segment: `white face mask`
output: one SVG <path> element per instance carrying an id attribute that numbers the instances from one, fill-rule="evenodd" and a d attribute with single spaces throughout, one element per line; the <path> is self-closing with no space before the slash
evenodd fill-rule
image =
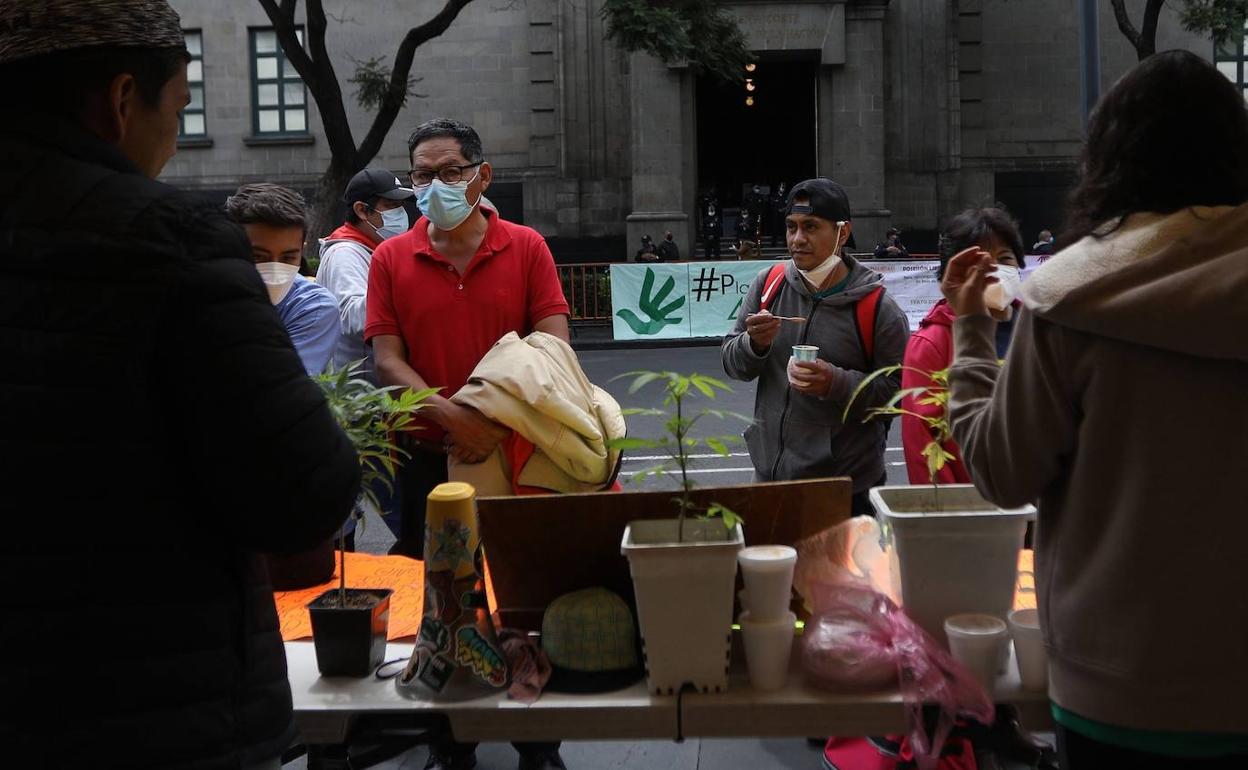
<path id="1" fill-rule="evenodd" d="M 402 206 L 384 211 L 378 211 L 382 219 L 382 224 L 380 228 L 373 226 L 371 222 L 368 223 L 374 230 L 379 238 L 383 241 L 403 234 L 410 228 L 409 218 L 406 210 Z"/>
<path id="2" fill-rule="evenodd" d="M 837 223 L 836 241 L 837 245 L 832 254 L 817 266 L 808 270 L 799 269 L 799 273 L 817 290 L 821 288 L 824 281 L 836 268 L 842 261 L 841 257 L 836 253 L 839 248 L 841 235 L 842 223 Z"/>
<path id="3" fill-rule="evenodd" d="M 989 285 L 984 292 L 984 300 L 987 307 L 992 310 L 1003 311 L 1010 306 L 1018 294 L 1021 283 L 1021 275 L 1018 267 L 1010 265 L 1003 265 L 999 264 L 993 274 L 998 279 L 997 283 Z"/>
<path id="4" fill-rule="evenodd" d="M 276 262 L 256 263 L 256 268 L 266 286 L 272 304 L 277 305 L 285 298 L 298 274 L 300 266 Z"/>

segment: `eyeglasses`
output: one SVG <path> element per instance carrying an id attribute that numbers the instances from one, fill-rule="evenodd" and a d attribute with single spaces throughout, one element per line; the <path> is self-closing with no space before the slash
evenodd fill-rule
<path id="1" fill-rule="evenodd" d="M 445 184 L 455 184 L 462 181 L 465 171 L 480 166 L 484 161 L 464 165 L 449 165 L 435 171 L 428 169 L 411 169 L 408 173 L 409 179 L 415 187 L 421 188 L 429 186 L 435 177 Z"/>

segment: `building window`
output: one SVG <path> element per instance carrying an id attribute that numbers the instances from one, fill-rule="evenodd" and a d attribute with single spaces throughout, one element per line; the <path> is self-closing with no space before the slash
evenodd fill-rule
<path id="1" fill-rule="evenodd" d="M 179 138 L 201 138 L 207 135 L 206 126 L 203 63 L 202 33 L 198 30 L 186 30 L 184 33 L 186 45 L 190 58 L 187 69 L 187 78 L 190 94 L 190 101 L 182 111 L 179 120 Z"/>
<path id="2" fill-rule="evenodd" d="M 1215 65 L 1228 79 L 1240 88 L 1246 99 L 1248 99 L 1248 35 L 1243 34 L 1220 45 L 1215 45 L 1214 53 Z"/>
<path id="3" fill-rule="evenodd" d="M 250 39 L 252 75 L 253 132 L 257 135 L 304 135 L 308 133 L 307 122 L 306 89 L 298 73 L 285 56 L 274 29 L 251 29 Z M 301 28 L 295 32 L 302 45 L 303 32 Z"/>

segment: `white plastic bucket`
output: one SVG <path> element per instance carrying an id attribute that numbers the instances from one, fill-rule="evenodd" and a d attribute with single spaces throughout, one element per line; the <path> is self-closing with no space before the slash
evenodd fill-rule
<path id="1" fill-rule="evenodd" d="M 1035 518 L 1034 506 L 1004 510 L 985 500 L 971 485 L 873 487 L 868 494 L 885 533 L 886 543 L 893 554 L 894 586 L 908 615 L 936 639 L 945 643 L 944 618 L 961 614 L 987 614 L 1005 620 L 1011 610 L 1017 579 L 1017 563 L 1028 521 Z"/>

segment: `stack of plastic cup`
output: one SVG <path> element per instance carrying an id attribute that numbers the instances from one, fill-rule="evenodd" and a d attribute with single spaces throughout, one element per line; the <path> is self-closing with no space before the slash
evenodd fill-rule
<path id="1" fill-rule="evenodd" d="M 1037 609 L 1024 609 L 1012 611 L 1009 616 L 1009 626 L 1014 645 L 1021 686 L 1028 690 L 1043 691 L 1047 689 L 1048 669 L 1047 656 L 1041 632 Z"/>
<path id="2" fill-rule="evenodd" d="M 796 617 L 789 609 L 793 576 L 797 555 L 794 548 L 778 545 L 746 547 L 740 551 L 738 557 L 745 585 L 741 598 L 744 610 L 739 620 L 741 626 L 751 684 L 758 690 L 774 690 L 782 688 L 786 682 L 794 637 Z"/>
<path id="3" fill-rule="evenodd" d="M 1006 623 L 996 616 L 979 614 L 963 614 L 947 617 L 944 622 L 944 627 L 949 643 L 950 651 L 954 658 L 964 665 L 983 686 L 990 696 L 993 694 L 1000 661 L 1008 643 L 1008 635 Z"/>

